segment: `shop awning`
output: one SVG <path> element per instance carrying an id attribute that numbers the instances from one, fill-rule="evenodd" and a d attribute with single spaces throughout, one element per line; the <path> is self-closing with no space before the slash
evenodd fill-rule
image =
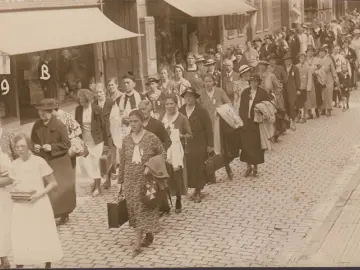
<path id="1" fill-rule="evenodd" d="M 115 40 L 137 37 L 141 35 L 129 31 L 120 27 L 107 18 L 96 6 L 89 8 L 77 8 L 67 9 L 45 10 L 9 12 L 0 13 L 0 21 L 4 23 L 0 29 L 0 52 L 11 55 L 21 54 L 46 50 L 62 48 Z"/>
<path id="2" fill-rule="evenodd" d="M 247 12 L 256 11 L 257 9 L 248 4 L 243 0 L 219 0 L 215 1 L 203 0 L 164 0 L 169 4 L 176 8 L 193 17 L 204 17 L 225 15 L 238 14 L 243 14 Z"/>

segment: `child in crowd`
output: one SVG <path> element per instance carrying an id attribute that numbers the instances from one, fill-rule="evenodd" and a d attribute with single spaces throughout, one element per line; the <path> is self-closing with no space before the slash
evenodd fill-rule
<path id="1" fill-rule="evenodd" d="M 341 72 L 340 74 L 339 72 L 339 80 L 341 93 L 342 99 L 342 110 L 345 111 L 349 109 L 349 101 L 351 85 L 351 77 L 348 71 L 348 67 L 346 65 L 342 65 Z"/>

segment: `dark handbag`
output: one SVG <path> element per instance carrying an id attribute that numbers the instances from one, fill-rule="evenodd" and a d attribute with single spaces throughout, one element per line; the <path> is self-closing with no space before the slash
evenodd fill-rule
<path id="1" fill-rule="evenodd" d="M 102 156 L 100 158 L 100 171 L 102 176 L 107 175 L 112 166 L 112 160 L 111 151 L 109 150 L 102 154 Z"/>
<path id="2" fill-rule="evenodd" d="M 147 180 L 142 189 L 141 194 L 141 200 L 144 205 L 148 208 L 150 209 L 154 209 L 158 207 L 159 203 L 158 202 L 158 189 L 156 181 L 155 182 L 152 178 L 152 176 L 147 176 Z"/>
<path id="3" fill-rule="evenodd" d="M 127 205 L 126 200 L 123 195 L 123 187 L 121 183 L 121 186 L 120 191 L 118 197 L 114 202 L 108 203 L 107 202 L 108 220 L 108 224 L 109 228 L 118 228 L 128 221 L 129 217 L 127 209 Z"/>
<path id="4" fill-rule="evenodd" d="M 218 154 L 214 154 L 216 153 L 214 152 L 210 154 L 209 154 L 208 158 L 205 162 L 205 173 L 207 177 L 211 177 L 216 171 L 224 167 L 225 165 L 224 159 L 222 155 Z"/>

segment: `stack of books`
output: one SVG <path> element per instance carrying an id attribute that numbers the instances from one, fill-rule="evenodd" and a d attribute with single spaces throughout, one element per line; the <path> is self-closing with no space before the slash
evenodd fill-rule
<path id="1" fill-rule="evenodd" d="M 37 191 L 11 191 L 11 197 L 13 201 L 20 202 L 29 202 L 31 198 L 36 192 Z"/>

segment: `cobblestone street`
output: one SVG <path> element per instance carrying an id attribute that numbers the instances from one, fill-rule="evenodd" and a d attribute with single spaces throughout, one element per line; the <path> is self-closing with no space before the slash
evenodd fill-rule
<path id="1" fill-rule="evenodd" d="M 305 248 L 310 235 L 325 219 L 341 192 L 360 165 L 360 158 L 358 147 L 360 140 L 360 91 L 354 91 L 351 98 L 350 111 L 344 112 L 336 108 L 331 118 L 322 117 L 297 126 L 297 132 L 288 131 L 275 146 L 274 151 L 266 153 L 266 163 L 258 168 L 262 174 L 257 178 L 243 178 L 245 165 L 236 160 L 232 163 L 235 175 L 234 181 L 226 180 L 225 170 L 218 171 L 218 184 L 205 187 L 206 196 L 202 203 L 196 205 L 186 198 L 182 213 L 178 214 L 173 213 L 161 219 L 161 230 L 155 236 L 154 244 L 134 259 L 131 258 L 133 233 L 126 222 L 120 229 L 108 229 L 106 203 L 114 199 L 118 191 L 118 186 L 114 184 L 110 191 L 105 191 L 104 197 L 92 198 L 90 194 L 90 185 L 84 178 L 78 178 L 77 190 L 78 194 L 78 205 L 75 211 L 70 217 L 69 223 L 59 229 L 64 251 L 64 257 L 61 263 L 54 264 L 54 267 L 144 267 L 230 266 L 288 266 Z"/>

